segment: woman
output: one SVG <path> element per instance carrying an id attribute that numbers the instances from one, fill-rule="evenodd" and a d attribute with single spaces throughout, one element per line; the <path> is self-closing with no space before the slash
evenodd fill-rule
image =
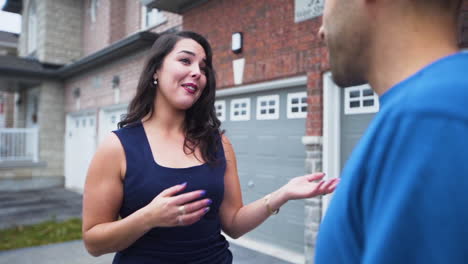
<path id="1" fill-rule="evenodd" d="M 221 234 L 221 230 L 233 238 L 238 238 L 256 227 L 289 200 L 305 198 L 333 192 L 338 180 L 314 182 L 323 178 L 323 174 L 308 175 L 292 179 L 289 183 L 263 198 L 244 207 L 242 201 L 234 151 L 227 137 L 220 132 L 220 122 L 217 118 L 214 110 L 215 90 L 216 86 L 210 44 L 201 36 L 192 32 L 180 32 L 159 37 L 154 44 L 138 84 L 137 93 L 129 107 L 129 113 L 119 125 L 120 129 L 111 134 L 98 149 L 90 165 L 85 186 L 83 212 L 83 237 L 87 250 L 95 256 L 111 252 L 117 252 L 113 263 L 232 263 L 232 257 L 225 239 Z"/>

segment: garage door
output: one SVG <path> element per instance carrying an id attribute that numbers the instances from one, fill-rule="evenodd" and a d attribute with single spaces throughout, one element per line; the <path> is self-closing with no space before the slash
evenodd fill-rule
<path id="1" fill-rule="evenodd" d="M 375 114 L 379 109 L 379 103 L 378 98 L 369 85 L 360 85 L 362 86 L 357 86 L 341 89 L 340 101 L 341 107 L 340 119 L 341 123 L 340 140 L 341 144 L 340 149 L 340 169 L 343 169 L 346 162 L 355 146 L 364 133 Z"/>
<path id="2" fill-rule="evenodd" d="M 122 119 L 123 115 L 127 113 L 127 105 L 120 105 L 116 106 L 113 106 L 108 108 L 102 109 L 100 113 L 99 132 L 99 142 L 101 142 L 113 131 L 117 129 L 118 121 L 119 123 Z"/>
<path id="3" fill-rule="evenodd" d="M 218 116 L 222 121 L 222 127 L 233 144 L 238 163 L 238 170 L 241 184 L 244 203 L 249 203 L 261 198 L 286 183 L 293 177 L 305 174 L 305 146 L 300 142 L 305 133 L 305 123 L 307 110 L 306 87 L 301 87 L 292 88 L 252 93 L 218 98 L 216 106 Z M 280 214 L 269 218 L 266 222 L 245 236 L 248 238 L 302 254 L 304 249 L 304 201 L 292 201 L 281 208 Z"/>
<path id="4" fill-rule="evenodd" d="M 78 190 L 83 190 L 87 171 L 89 165 L 96 147 L 96 137 L 95 112 L 87 113 L 75 115 L 67 115 L 67 122 L 65 146 L 65 183 L 66 187 Z"/>

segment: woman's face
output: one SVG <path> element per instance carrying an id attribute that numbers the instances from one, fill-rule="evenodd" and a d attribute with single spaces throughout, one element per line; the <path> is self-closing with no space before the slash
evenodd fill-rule
<path id="1" fill-rule="evenodd" d="M 198 99 L 202 93 L 206 85 L 207 81 L 205 70 L 206 66 L 206 55 L 202 46 L 192 39 L 180 39 L 175 45 L 173 49 L 165 58 L 160 69 L 156 71 L 154 78 L 158 80 L 157 96 L 158 104 L 162 100 L 166 101 L 169 105 L 181 110 L 185 110 L 191 107 Z"/>

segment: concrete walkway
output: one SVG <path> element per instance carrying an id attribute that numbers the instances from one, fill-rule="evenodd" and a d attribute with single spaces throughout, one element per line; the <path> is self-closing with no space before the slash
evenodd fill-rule
<path id="1" fill-rule="evenodd" d="M 0 264 L 65 264 L 107 264 L 112 263 L 114 254 L 107 254 L 96 258 L 88 254 L 85 249 L 81 240 L 63 243 L 43 246 L 7 251 L 0 252 Z M 234 258 L 233 264 L 285 264 L 287 262 L 238 246 L 231 243 L 230 249 L 233 254 Z"/>
<path id="2" fill-rule="evenodd" d="M 17 225 L 25 225 L 37 223 L 52 219 L 63 220 L 75 217 L 81 217 L 82 195 L 62 188 L 51 188 L 49 189 L 10 192 L 0 192 L 0 229 L 6 228 Z M 113 258 L 113 254 L 108 254 L 97 258 L 93 257 L 87 253 L 81 240 L 62 243 L 7 251 L 0 251 L 0 264 L 65 264 L 98 264 L 111 263 Z M 287 264 L 288 262 L 230 243 L 230 248 L 234 257 L 234 264 Z"/>

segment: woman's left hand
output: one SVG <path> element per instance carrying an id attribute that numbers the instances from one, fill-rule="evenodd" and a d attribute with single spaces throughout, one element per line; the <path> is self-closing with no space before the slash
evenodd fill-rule
<path id="1" fill-rule="evenodd" d="M 339 182 L 339 178 L 335 178 L 327 180 L 323 180 L 325 173 L 315 173 L 312 174 L 296 177 L 292 179 L 285 185 L 282 188 L 288 200 L 291 200 L 309 198 L 330 193 L 334 191 L 336 187 Z"/>

